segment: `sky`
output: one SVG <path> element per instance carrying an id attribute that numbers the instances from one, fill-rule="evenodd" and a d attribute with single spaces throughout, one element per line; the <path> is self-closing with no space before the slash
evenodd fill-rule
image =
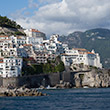
<path id="1" fill-rule="evenodd" d="M 89 29 L 98 28 L 106 28 L 110 29 L 110 0 L 0 0 L 0 15 L 5 16 L 6 16 L 11 19 L 14 20 L 24 28 L 26 29 L 33 28 L 37 29 L 45 33 L 46 33 L 47 36 L 49 36 L 53 34 L 66 35 L 75 31 L 84 31 Z"/>

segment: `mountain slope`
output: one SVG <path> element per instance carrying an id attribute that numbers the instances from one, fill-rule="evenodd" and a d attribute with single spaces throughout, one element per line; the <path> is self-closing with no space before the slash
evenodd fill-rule
<path id="1" fill-rule="evenodd" d="M 3 17 L 4 16 L 0 16 L 0 35 L 25 35 L 24 30 L 23 32 L 23 28 L 14 21 L 13 21 L 5 16 Z"/>
<path id="2" fill-rule="evenodd" d="M 100 54 L 101 58 L 101 62 L 102 62 L 104 67 L 109 68 L 110 68 L 110 54 L 109 56 L 110 52 L 110 30 L 108 29 L 96 28 L 98 29 L 94 29 L 88 30 L 84 32 L 75 32 L 71 34 L 70 34 L 67 36 L 60 36 L 59 40 L 63 42 L 63 43 L 67 43 L 71 49 L 72 48 L 74 47 L 81 48 L 85 48 L 89 50 L 90 52 L 93 49 Z"/>

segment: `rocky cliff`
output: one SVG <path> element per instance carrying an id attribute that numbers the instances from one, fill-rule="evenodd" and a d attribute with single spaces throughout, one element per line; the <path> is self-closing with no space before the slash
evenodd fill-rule
<path id="1" fill-rule="evenodd" d="M 16 35 L 14 36 L 19 35 L 24 35 L 25 36 L 24 30 L 22 29 L 11 28 L 1 27 L 0 28 L 0 35 L 4 35 L 2 36 L 7 35 L 5 36 Z"/>
<path id="2" fill-rule="evenodd" d="M 18 24 L 14 21 L 10 19 L 5 16 L 0 16 L 0 35 L 4 35 L 8 36 L 13 35 L 25 35 L 23 28 Z"/>
<path id="3" fill-rule="evenodd" d="M 102 69 L 104 70 L 98 69 L 92 69 L 91 71 L 85 72 L 79 72 L 74 75 L 74 78 L 76 87 L 86 87 L 84 86 L 93 87 L 99 87 L 97 88 L 102 87 L 110 87 L 110 70 L 108 70 Z"/>

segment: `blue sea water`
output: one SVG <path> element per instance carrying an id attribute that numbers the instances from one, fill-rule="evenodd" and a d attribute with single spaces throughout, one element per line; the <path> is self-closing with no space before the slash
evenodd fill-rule
<path id="1" fill-rule="evenodd" d="M 48 96 L 30 97 L 0 97 L 0 110 L 110 110 L 110 88 L 87 88 L 83 89 L 83 88 L 81 89 L 68 89 L 50 90 L 42 90 L 43 93 L 46 93 L 50 95 Z"/>

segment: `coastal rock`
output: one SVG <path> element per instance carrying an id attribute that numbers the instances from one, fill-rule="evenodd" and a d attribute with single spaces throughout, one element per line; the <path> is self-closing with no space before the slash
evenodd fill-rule
<path id="1" fill-rule="evenodd" d="M 0 96 L 45 96 L 48 94 L 44 94 L 40 92 L 39 93 L 36 89 L 32 89 L 24 88 L 26 89 L 22 88 L 17 88 L 19 89 L 15 89 L 9 90 L 11 89 L 7 89 L 4 91 L 0 92 Z"/>
<path id="2" fill-rule="evenodd" d="M 82 87 L 86 86 L 91 87 L 98 87 L 96 88 L 103 87 L 109 87 L 110 85 L 110 77 L 107 70 L 95 69 L 90 70 L 92 71 L 84 72 L 80 72 L 75 74 L 74 77 L 76 87 Z"/>
<path id="3" fill-rule="evenodd" d="M 81 83 L 80 78 L 76 78 L 75 81 L 75 82 L 77 88 L 81 87 Z"/>
<path id="4" fill-rule="evenodd" d="M 55 88 L 71 88 L 73 86 L 69 83 L 71 82 L 60 82 L 60 84 L 56 84 Z"/>

